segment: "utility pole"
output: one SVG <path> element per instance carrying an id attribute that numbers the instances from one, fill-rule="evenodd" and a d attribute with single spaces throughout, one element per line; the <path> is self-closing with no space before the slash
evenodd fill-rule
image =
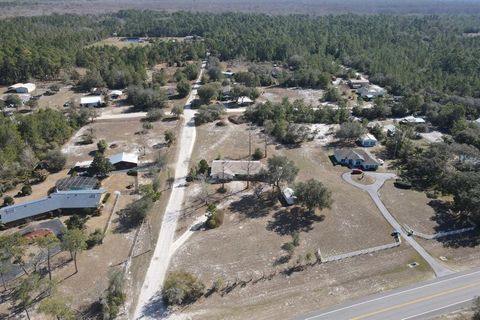
<path id="1" fill-rule="evenodd" d="M 247 189 L 249 189 L 250 185 L 250 169 L 252 156 L 251 147 L 251 142 L 252 132 L 250 124 L 248 128 L 249 132 L 249 154 L 248 159 L 247 176 Z"/>

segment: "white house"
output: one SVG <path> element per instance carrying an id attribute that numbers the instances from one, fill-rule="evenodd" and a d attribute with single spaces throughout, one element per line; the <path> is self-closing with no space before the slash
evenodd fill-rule
<path id="1" fill-rule="evenodd" d="M 61 209 L 95 208 L 96 208 L 100 202 L 104 189 L 97 189 L 95 190 L 84 190 L 60 191 L 53 193 L 46 197 L 36 200 L 0 208 L 0 222 L 4 224 L 54 211 Z"/>
<path id="2" fill-rule="evenodd" d="M 427 122 L 422 118 L 412 116 L 408 116 L 406 117 L 401 119 L 400 122 L 400 123 L 407 124 L 422 124 Z"/>
<path id="3" fill-rule="evenodd" d="M 138 159 L 138 155 L 132 153 L 128 153 L 122 152 L 123 153 L 116 154 L 109 157 L 110 163 L 114 166 L 116 170 L 121 170 L 130 169 L 138 166 L 139 161 Z M 92 160 L 87 160 L 85 161 L 80 161 L 75 164 L 74 167 L 77 171 L 83 171 L 88 170 L 92 163 Z"/>
<path id="4" fill-rule="evenodd" d="M 380 97 L 384 95 L 386 91 L 382 88 L 376 85 L 371 85 L 369 86 L 365 86 L 358 89 L 357 88 L 357 93 L 363 98 L 369 100 L 370 100 L 376 97 Z"/>
<path id="5" fill-rule="evenodd" d="M 113 90 L 109 92 L 109 96 L 113 99 L 116 99 L 122 96 L 123 95 L 123 91 L 119 90 Z"/>
<path id="6" fill-rule="evenodd" d="M 17 93 L 31 93 L 36 90 L 36 85 L 32 83 L 18 83 L 8 87 L 8 91 L 14 91 Z"/>
<path id="7" fill-rule="evenodd" d="M 246 96 L 242 96 L 237 99 L 237 104 L 242 105 L 249 105 L 254 103 L 254 101 L 248 97 Z"/>
<path id="8" fill-rule="evenodd" d="M 365 134 L 358 140 L 360 144 L 364 147 L 372 147 L 376 145 L 378 141 L 373 134 Z"/>
<path id="9" fill-rule="evenodd" d="M 347 166 L 351 168 L 361 168 L 365 170 L 376 170 L 381 163 L 375 159 L 367 150 L 359 149 L 352 149 L 346 148 L 344 149 L 336 149 L 334 152 L 334 157 L 337 163 Z"/>
<path id="10" fill-rule="evenodd" d="M 259 174 L 264 165 L 259 161 L 248 161 L 226 160 L 213 160 L 211 167 L 211 172 L 210 177 L 215 180 L 227 180 L 242 179 Z"/>
<path id="11" fill-rule="evenodd" d="M 234 76 L 234 72 L 230 71 L 225 71 L 221 73 L 223 74 L 225 78 L 232 78 Z"/>
<path id="12" fill-rule="evenodd" d="M 369 80 L 362 78 L 358 79 L 349 79 L 348 81 L 348 85 L 349 85 L 351 89 L 359 89 L 359 88 L 368 86 L 370 82 L 369 81 Z"/>
<path id="13" fill-rule="evenodd" d="M 101 96 L 88 96 L 84 97 L 81 97 L 80 102 L 80 106 L 85 107 L 99 107 L 103 105 L 104 103 L 103 97 Z"/>
<path id="14" fill-rule="evenodd" d="M 285 188 L 282 192 L 282 195 L 285 201 L 288 205 L 293 205 L 297 199 L 297 198 L 294 194 L 294 193 L 293 189 L 289 188 Z"/>

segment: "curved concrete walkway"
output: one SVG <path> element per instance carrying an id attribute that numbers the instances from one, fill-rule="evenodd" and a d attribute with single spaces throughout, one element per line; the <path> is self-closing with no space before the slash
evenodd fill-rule
<path id="1" fill-rule="evenodd" d="M 431 267 L 437 277 L 445 276 L 454 273 L 453 271 L 445 267 L 434 258 L 413 238 L 407 235 L 401 226 L 387 209 L 381 200 L 378 194 L 378 191 L 386 181 L 395 177 L 397 175 L 390 173 L 375 173 L 367 172 L 365 174 L 375 179 L 375 183 L 368 185 L 364 185 L 354 181 L 351 176 L 351 172 L 346 172 L 341 177 L 348 183 L 368 193 L 384 217 L 392 227 L 400 233 L 404 240 L 408 242 L 422 257 Z"/>

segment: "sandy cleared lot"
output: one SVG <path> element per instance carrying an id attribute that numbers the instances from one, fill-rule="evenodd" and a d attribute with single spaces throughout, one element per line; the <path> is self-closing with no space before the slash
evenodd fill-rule
<path id="1" fill-rule="evenodd" d="M 320 105 L 320 100 L 324 94 L 324 90 L 314 89 L 288 88 L 275 87 L 270 87 L 266 88 L 260 88 L 261 96 L 256 100 L 259 102 L 263 102 L 270 101 L 274 103 L 280 103 L 286 96 L 290 101 L 299 100 L 303 100 L 307 105 L 318 106 Z"/>
<path id="2" fill-rule="evenodd" d="M 63 150 L 68 156 L 68 161 L 67 166 L 72 166 L 78 161 L 91 160 L 93 157 L 88 155 L 97 149 L 96 144 L 99 140 L 104 139 L 110 147 L 107 151 L 107 156 L 123 152 L 138 153 L 141 161 L 147 161 L 152 160 L 156 152 L 165 148 L 164 133 L 166 130 L 176 128 L 177 121 L 167 122 L 157 122 L 153 123 L 153 129 L 149 130 L 145 135 L 139 134 L 142 130 L 142 122 L 138 119 L 125 119 L 118 121 L 108 121 L 96 122 L 84 127 L 76 133 L 69 143 L 64 146 Z M 90 128 L 94 130 L 95 140 L 93 144 L 85 145 L 81 145 L 82 137 Z M 145 157 L 143 150 L 144 146 L 146 148 Z M 113 148 L 110 146 L 117 145 Z"/>

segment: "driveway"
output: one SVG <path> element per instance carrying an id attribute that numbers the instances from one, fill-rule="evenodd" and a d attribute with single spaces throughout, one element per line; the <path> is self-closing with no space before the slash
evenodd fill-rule
<path id="1" fill-rule="evenodd" d="M 184 198 L 185 188 L 181 187 L 185 185 L 196 136 L 196 131 L 194 117 L 196 111 L 191 109 L 191 103 L 195 98 L 197 94 L 197 89 L 193 89 L 188 98 L 185 107 L 184 113 L 185 125 L 182 129 L 178 142 L 180 146 L 178 157 L 175 170 L 175 180 L 163 219 L 161 228 L 155 248 L 154 253 L 151 259 L 138 300 L 134 315 L 134 319 L 161 319 L 165 310 L 161 297 L 161 292 L 169 264 L 172 256 L 174 252 L 173 243 L 178 218 L 181 212 Z M 202 63 L 202 68 L 196 81 L 200 81 L 206 66 Z"/>
<path id="2" fill-rule="evenodd" d="M 435 259 L 412 237 L 408 236 L 396 219 L 391 214 L 387 209 L 381 200 L 378 194 L 378 191 L 386 181 L 395 177 L 397 175 L 390 173 L 375 173 L 369 172 L 363 173 L 375 179 L 375 183 L 368 185 L 364 185 L 354 181 L 351 176 L 351 172 L 346 172 L 341 177 L 348 183 L 368 193 L 384 217 L 395 230 L 399 231 L 403 239 L 409 243 L 422 257 L 430 266 L 437 277 L 445 276 L 453 273 L 453 271 L 445 267 Z"/>

